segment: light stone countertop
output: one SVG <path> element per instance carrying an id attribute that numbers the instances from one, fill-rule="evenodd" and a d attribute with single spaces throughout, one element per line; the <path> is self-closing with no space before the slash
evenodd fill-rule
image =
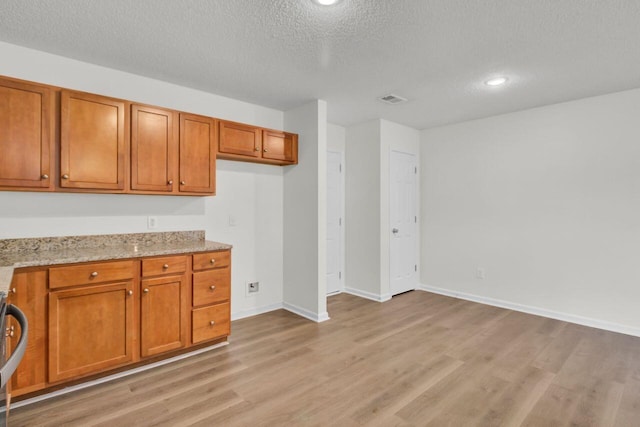
<path id="1" fill-rule="evenodd" d="M 99 245 L 103 236 L 95 236 L 60 238 L 26 239 L 0 240 L 0 292 L 6 295 L 10 286 L 15 268 L 64 264 L 121 259 L 224 250 L 231 249 L 232 245 L 204 240 L 204 232 L 177 232 L 175 233 L 155 233 L 112 235 L 104 236 L 105 245 Z"/>

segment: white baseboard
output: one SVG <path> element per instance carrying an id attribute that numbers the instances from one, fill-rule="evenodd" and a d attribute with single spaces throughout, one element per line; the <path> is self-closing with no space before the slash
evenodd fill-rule
<path id="1" fill-rule="evenodd" d="M 244 310 L 239 311 L 231 314 L 231 319 L 232 321 L 261 314 L 280 309 L 283 309 L 283 303 L 279 302 L 281 303 L 277 303 L 265 306 Z"/>
<path id="2" fill-rule="evenodd" d="M 298 306 L 285 302 L 284 301 L 283 306 L 284 309 L 300 316 L 308 319 L 318 323 L 326 321 L 330 319 L 327 311 L 317 314 L 313 312 Z"/>
<path id="3" fill-rule="evenodd" d="M 391 294 L 382 294 L 382 295 L 369 292 L 353 288 L 346 287 L 344 291 L 346 293 L 378 302 L 384 302 L 390 300 L 392 296 Z"/>
<path id="4" fill-rule="evenodd" d="M 167 359 L 141 366 L 128 370 L 120 372 L 80 384 L 75 385 L 20 401 L 11 403 L 11 409 L 13 409 L 73 392 L 124 377 L 148 370 L 180 360 L 185 359 L 203 353 L 228 345 L 227 341 L 183 354 Z"/>
<path id="5" fill-rule="evenodd" d="M 554 311 L 538 307 L 525 305 L 508 301 L 487 297 L 421 284 L 417 289 L 424 291 L 494 306 L 554 319 L 604 330 L 640 337 L 640 328 L 631 327 L 626 325 L 581 316 L 572 314 Z"/>

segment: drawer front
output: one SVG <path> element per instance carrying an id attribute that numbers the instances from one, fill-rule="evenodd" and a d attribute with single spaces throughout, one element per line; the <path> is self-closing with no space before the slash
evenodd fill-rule
<path id="1" fill-rule="evenodd" d="M 127 280 L 133 278 L 134 274 L 134 262 L 130 260 L 124 261 L 97 263 L 89 263 L 72 266 L 56 267 L 49 268 L 49 287 L 53 289 L 85 284 Z"/>
<path id="2" fill-rule="evenodd" d="M 142 260 L 142 276 L 145 277 L 169 274 L 177 274 L 184 273 L 187 268 L 187 256 L 172 256 L 170 257 L 161 257 L 146 259 Z"/>
<path id="3" fill-rule="evenodd" d="M 216 268 L 222 268 L 230 266 L 230 251 L 226 250 L 227 251 L 222 251 L 203 253 L 193 255 L 193 270 L 202 270 Z"/>
<path id="4" fill-rule="evenodd" d="M 198 272 L 193 274 L 193 306 L 201 306 L 225 301 L 230 298 L 230 268 L 224 268 Z"/>
<path id="5" fill-rule="evenodd" d="M 229 335 L 230 333 L 230 303 L 223 303 L 212 306 L 192 310 L 192 327 L 193 331 L 192 340 L 194 344 L 205 341 Z"/>

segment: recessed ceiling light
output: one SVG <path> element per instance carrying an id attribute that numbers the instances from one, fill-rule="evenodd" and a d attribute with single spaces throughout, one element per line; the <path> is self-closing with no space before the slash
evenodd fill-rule
<path id="1" fill-rule="evenodd" d="M 498 77 L 490 79 L 486 81 L 485 82 L 486 85 L 491 86 L 499 86 L 505 84 L 508 80 L 508 78 L 503 76 L 502 77 Z"/>
<path id="2" fill-rule="evenodd" d="M 336 4 L 339 0 L 312 0 L 314 3 L 325 6 L 328 6 Z"/>

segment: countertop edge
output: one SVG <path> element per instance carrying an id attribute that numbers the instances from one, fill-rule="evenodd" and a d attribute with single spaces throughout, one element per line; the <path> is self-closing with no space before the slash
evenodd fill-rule
<path id="1" fill-rule="evenodd" d="M 87 262 L 104 261 L 120 259 L 132 259 L 166 255 L 208 252 L 215 251 L 230 250 L 234 247 L 228 244 L 210 241 L 204 241 L 200 246 L 170 247 L 159 249 L 150 249 L 142 247 L 139 249 L 134 249 L 130 247 L 116 247 L 90 248 L 93 250 L 104 250 L 105 254 L 87 254 L 80 257 L 72 255 L 62 255 L 55 257 L 40 259 L 27 259 L 29 255 L 25 253 L 25 259 L 4 265 L 0 265 L 0 295 L 7 296 L 12 280 L 15 269 L 21 268 L 82 263 Z"/>

